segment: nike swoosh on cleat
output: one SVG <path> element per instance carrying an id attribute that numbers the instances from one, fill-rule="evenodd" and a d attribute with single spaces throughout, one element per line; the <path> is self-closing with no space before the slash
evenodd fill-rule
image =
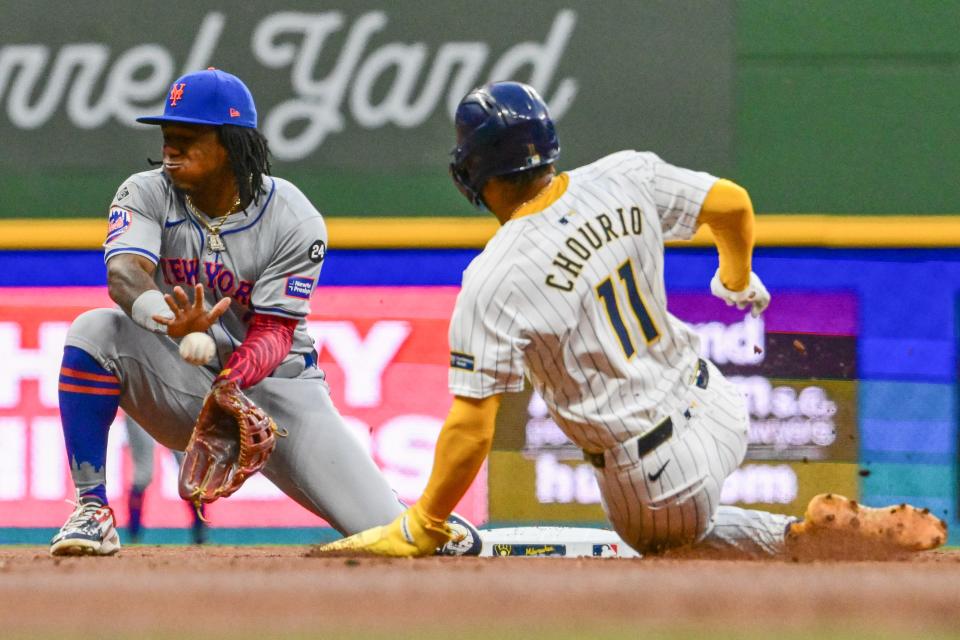
<path id="1" fill-rule="evenodd" d="M 413 537 L 409 529 L 408 521 L 407 520 L 408 516 L 404 514 L 401 520 L 401 530 L 402 534 L 406 541 L 410 544 L 414 544 L 415 542 Z"/>

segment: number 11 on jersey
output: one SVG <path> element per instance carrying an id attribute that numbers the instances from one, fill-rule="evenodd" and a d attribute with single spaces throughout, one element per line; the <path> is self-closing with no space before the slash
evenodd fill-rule
<path id="1" fill-rule="evenodd" d="M 617 274 L 625 286 L 627 299 L 643 335 L 645 342 L 649 345 L 656 341 L 660 334 L 644 303 L 643 297 L 638 288 L 632 261 L 628 260 L 617 269 Z M 620 305 L 612 276 L 602 281 L 596 288 L 598 298 L 603 302 L 606 313 L 614 332 L 620 343 L 626 357 L 631 358 L 636 352 L 634 344 L 620 310 Z"/>

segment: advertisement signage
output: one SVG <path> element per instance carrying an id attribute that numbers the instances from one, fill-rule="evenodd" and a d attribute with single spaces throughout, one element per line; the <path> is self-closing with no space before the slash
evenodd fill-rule
<path id="1" fill-rule="evenodd" d="M 670 311 L 693 325 L 701 337 L 701 348 L 745 394 L 751 417 L 746 463 L 725 482 L 722 502 L 798 514 L 810 496 L 826 489 L 857 496 L 858 409 L 857 296 L 851 293 L 780 292 L 776 304 L 759 320 L 734 309 L 720 308 L 707 293 L 670 293 Z M 363 442 L 403 501 L 418 499 L 431 469 L 434 444 L 450 403 L 447 387 L 447 327 L 458 289 L 454 287 L 324 287 L 314 296 L 310 325 L 335 403 L 350 427 Z M 103 288 L 4 289 L 0 312 L 0 445 L 0 526 L 59 526 L 71 491 L 58 414 L 56 384 L 62 345 L 71 319 L 87 308 L 111 305 Z M 529 390 L 506 397 L 501 410 L 488 474 L 485 468 L 457 510 L 475 521 L 603 521 L 599 492 L 591 468 L 550 418 L 541 398 Z M 318 526 L 323 523 L 281 494 L 261 475 L 250 480 L 234 497 L 214 503 L 209 514 L 219 526 Z M 176 490 L 177 466 L 172 456 L 159 447 L 155 453 L 155 481 L 148 492 L 147 526 L 183 526 L 190 517 Z M 132 476 L 121 413 L 111 431 L 108 460 L 108 490 L 122 520 L 125 498 Z"/>
<path id="2" fill-rule="evenodd" d="M 721 502 L 800 515 L 810 497 L 824 490 L 857 495 L 858 420 L 857 415 L 857 296 L 850 293 L 779 293 L 775 304 L 760 319 L 734 309 L 718 309 L 715 299 L 705 293 L 672 293 L 668 295 L 670 312 L 691 324 L 701 338 L 701 356 L 711 359 L 744 394 L 751 415 L 745 464 L 727 479 L 721 495 Z M 566 438 L 548 414 L 546 404 L 534 391 L 511 395 L 502 405 L 490 467 L 491 520 L 504 521 L 548 519 L 603 521 L 599 492 L 591 465 L 583 461 L 583 452 Z"/>
<path id="3" fill-rule="evenodd" d="M 368 288 L 322 288 L 314 297 L 309 329 L 316 341 L 320 367 L 326 372 L 333 399 L 348 425 L 367 447 L 400 498 L 409 503 L 418 498 L 429 476 L 436 439 L 451 402 L 447 390 L 447 328 L 457 289 L 444 287 Z M 57 381 L 64 339 L 71 320 L 85 309 L 113 305 L 102 288 L 67 288 L 63 289 L 4 289 L 0 304 L 0 434 L 0 527 L 60 526 L 69 509 L 63 502 L 73 497 L 57 406 Z M 252 477 L 237 494 L 212 504 L 208 514 L 215 526 L 320 526 L 326 524 L 280 493 L 265 477 Z M 144 525 L 150 527 L 183 526 L 189 522 L 189 512 L 177 493 L 177 468 L 173 456 L 158 446 L 155 451 L 155 480 L 147 493 Z M 122 525 L 125 521 L 125 497 L 133 478 L 122 414 L 110 430 L 107 489 Z M 476 523 L 487 520 L 486 471 L 485 467 L 457 509 Z"/>

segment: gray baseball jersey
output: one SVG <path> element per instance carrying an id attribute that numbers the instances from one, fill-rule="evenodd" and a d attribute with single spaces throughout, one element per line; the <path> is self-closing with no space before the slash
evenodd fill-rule
<path id="1" fill-rule="evenodd" d="M 232 297 L 231 306 L 209 333 L 215 340 L 220 361 L 210 365 L 223 367 L 229 354 L 244 340 L 251 312 L 299 319 L 288 360 L 313 354 L 313 342 L 305 330 L 310 296 L 318 280 L 327 245 L 327 233 L 322 216 L 295 186 L 284 179 L 264 176 L 265 193 L 257 203 L 231 215 L 220 228 L 220 236 L 226 249 L 217 253 L 209 249 L 206 225 L 217 226 L 221 219 L 201 220 L 188 206 L 161 169 L 133 174 L 121 185 L 110 207 L 108 235 L 104 244 L 104 261 L 125 252 L 144 256 L 156 264 L 155 281 L 161 291 L 168 293 L 176 286 L 188 287 L 199 282 L 203 284 L 206 302 L 211 306 L 224 297 Z"/>
<path id="2" fill-rule="evenodd" d="M 465 272 L 450 327 L 451 364 L 448 387 L 455 395 L 478 398 L 522 389 L 525 370 L 546 403 L 556 423 L 573 442 L 606 462 L 595 470 L 606 512 L 620 536 L 640 551 L 694 541 L 752 552 L 773 553 L 781 547 L 788 517 L 718 505 L 723 480 L 741 463 L 746 451 L 748 418 L 742 397 L 712 364 L 699 365 L 699 339 L 693 330 L 668 312 L 663 273 L 664 240 L 691 238 L 703 203 L 717 177 L 671 165 L 652 154 L 624 150 L 555 178 L 567 187 L 539 212 L 507 221 Z M 655 448 L 639 453 L 640 438 L 665 424 L 669 417 L 672 430 Z"/>
<path id="3" fill-rule="evenodd" d="M 265 177 L 266 194 L 259 203 L 225 220 L 220 235 L 226 250 L 210 253 L 205 229 L 159 170 L 136 174 L 123 183 L 111 204 L 104 260 L 126 253 L 144 256 L 156 264 L 155 282 L 162 291 L 169 292 L 177 285 L 203 284 L 208 306 L 225 296 L 232 297 L 232 306 L 211 331 L 217 343 L 219 360 L 200 368 L 183 361 L 173 338 L 145 330 L 119 309 L 94 309 L 81 314 L 71 325 L 65 344 L 84 350 L 121 380 L 120 407 L 162 445 L 183 451 L 215 375 L 246 335 L 247 323 L 253 312 L 300 319 L 290 354 L 272 374 L 245 392 L 285 430 L 262 473 L 290 497 L 347 535 L 392 521 L 404 508 L 375 464 L 334 407 L 323 373 L 313 365 L 314 344 L 304 329 L 310 295 L 317 282 L 326 249 L 326 230 L 321 216 L 302 193 L 286 180 Z"/>

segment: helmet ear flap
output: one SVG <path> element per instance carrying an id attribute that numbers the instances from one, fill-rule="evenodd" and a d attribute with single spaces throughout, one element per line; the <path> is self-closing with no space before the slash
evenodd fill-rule
<path id="1" fill-rule="evenodd" d="M 469 177 L 465 168 L 454 163 L 452 161 L 449 166 L 449 172 L 457 188 L 473 205 L 478 207 L 482 206 L 482 201 L 478 189 L 475 189 L 471 184 Z"/>

